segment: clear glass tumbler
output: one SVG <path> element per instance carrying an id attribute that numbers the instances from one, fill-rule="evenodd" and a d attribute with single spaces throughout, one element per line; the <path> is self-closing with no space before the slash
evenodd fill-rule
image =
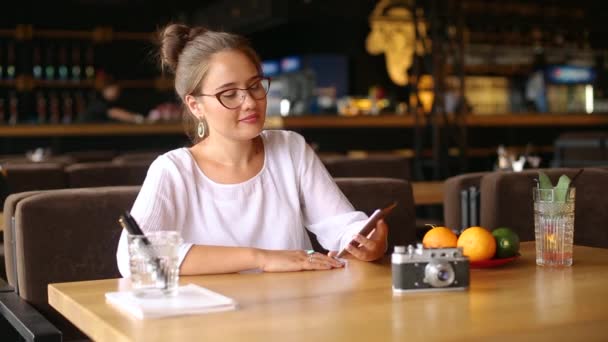
<path id="1" fill-rule="evenodd" d="M 155 295 L 161 294 L 166 295 L 176 295 L 179 282 L 179 273 L 178 252 L 182 239 L 178 232 L 174 231 L 158 231 L 149 233 L 145 235 L 128 235 L 128 244 L 132 289 L 136 295 L 140 296 Z"/>
<path id="2" fill-rule="evenodd" d="M 542 266 L 571 266 L 573 261 L 574 209 L 575 211 L 575 189 L 571 188 L 565 193 L 559 193 L 560 190 L 550 189 L 543 189 L 533 188 L 534 206 L 534 218 L 536 253 L 536 264 Z"/>

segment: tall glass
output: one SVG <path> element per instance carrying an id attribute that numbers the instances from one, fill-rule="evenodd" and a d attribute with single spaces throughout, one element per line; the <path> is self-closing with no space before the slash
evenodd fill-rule
<path id="1" fill-rule="evenodd" d="M 160 294 L 172 296 L 177 294 L 179 275 L 178 250 L 182 240 L 178 232 L 172 231 L 158 231 L 148 233 L 145 235 L 128 235 L 128 244 L 131 278 L 132 287 L 135 294 L 139 296 L 154 295 Z"/>
<path id="2" fill-rule="evenodd" d="M 536 253 L 536 264 L 542 266 L 571 266 L 573 261 L 572 251 L 573 247 L 574 223 L 575 197 L 575 188 L 570 188 L 565 195 L 554 189 L 543 189 L 533 188 L 534 202 L 534 218 Z"/>

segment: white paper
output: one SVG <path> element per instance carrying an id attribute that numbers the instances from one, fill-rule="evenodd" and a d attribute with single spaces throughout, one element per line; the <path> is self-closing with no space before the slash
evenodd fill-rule
<path id="1" fill-rule="evenodd" d="M 237 303 L 232 299 L 210 290 L 193 284 L 189 284 L 179 288 L 177 296 L 164 296 L 164 295 L 140 297 L 136 296 L 132 291 L 112 292 L 105 294 L 106 300 L 120 310 L 125 312 L 139 319 L 168 317 L 173 316 L 197 314 L 232 310 L 236 309 Z"/>

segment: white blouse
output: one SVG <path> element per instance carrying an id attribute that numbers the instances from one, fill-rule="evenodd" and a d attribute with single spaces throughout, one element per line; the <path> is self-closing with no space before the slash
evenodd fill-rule
<path id="1" fill-rule="evenodd" d="M 364 213 L 355 210 L 349 201 L 339 189 L 319 159 L 301 136 L 293 132 L 277 130 L 268 130 L 261 133 L 265 154 L 264 165 L 259 173 L 247 181 L 236 184 L 219 184 L 208 178 L 202 171 L 187 148 L 180 148 L 161 155 L 151 164 L 143 185 L 130 212 L 144 232 L 163 230 L 175 230 L 180 232 L 184 242 L 180 247 L 179 258 L 180 265 L 192 245 L 240 246 L 276 250 L 311 249 L 311 243 L 305 228 L 315 234 L 320 244 L 327 250 L 341 250 L 359 230 L 367 217 Z M 123 276 L 129 276 L 129 266 L 127 244 L 127 233 L 123 230 L 118 246 L 117 255 L 118 268 Z"/>

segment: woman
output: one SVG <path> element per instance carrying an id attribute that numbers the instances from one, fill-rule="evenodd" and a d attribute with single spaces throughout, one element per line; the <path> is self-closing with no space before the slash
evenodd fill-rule
<path id="1" fill-rule="evenodd" d="M 357 259 L 369 261 L 377 259 L 386 251 L 387 226 L 381 220 L 370 239 L 356 234 L 367 217 L 354 209 L 338 188 L 315 154 L 300 135 L 285 131 L 263 131 L 266 109 L 266 96 L 270 80 L 262 76 L 260 59 L 244 38 L 233 34 L 173 24 L 166 27 L 161 34 L 161 57 L 163 65 L 175 73 L 175 90 L 184 103 L 184 117 L 192 129 L 187 130 L 194 146 L 170 151 L 153 162 L 131 212 L 144 231 L 179 230 L 185 242 L 180 248 L 180 275 L 236 272 L 255 269 L 270 272 L 309 270 L 324 270 L 342 267 L 342 263 L 332 257 L 355 236 L 361 247 L 348 246 L 348 252 Z M 124 277 L 129 275 L 126 234 L 123 230 L 117 254 L 119 268 Z M 328 255 L 307 252 L 312 245 L 304 227 L 315 233 L 322 246 L 331 251 Z"/>

